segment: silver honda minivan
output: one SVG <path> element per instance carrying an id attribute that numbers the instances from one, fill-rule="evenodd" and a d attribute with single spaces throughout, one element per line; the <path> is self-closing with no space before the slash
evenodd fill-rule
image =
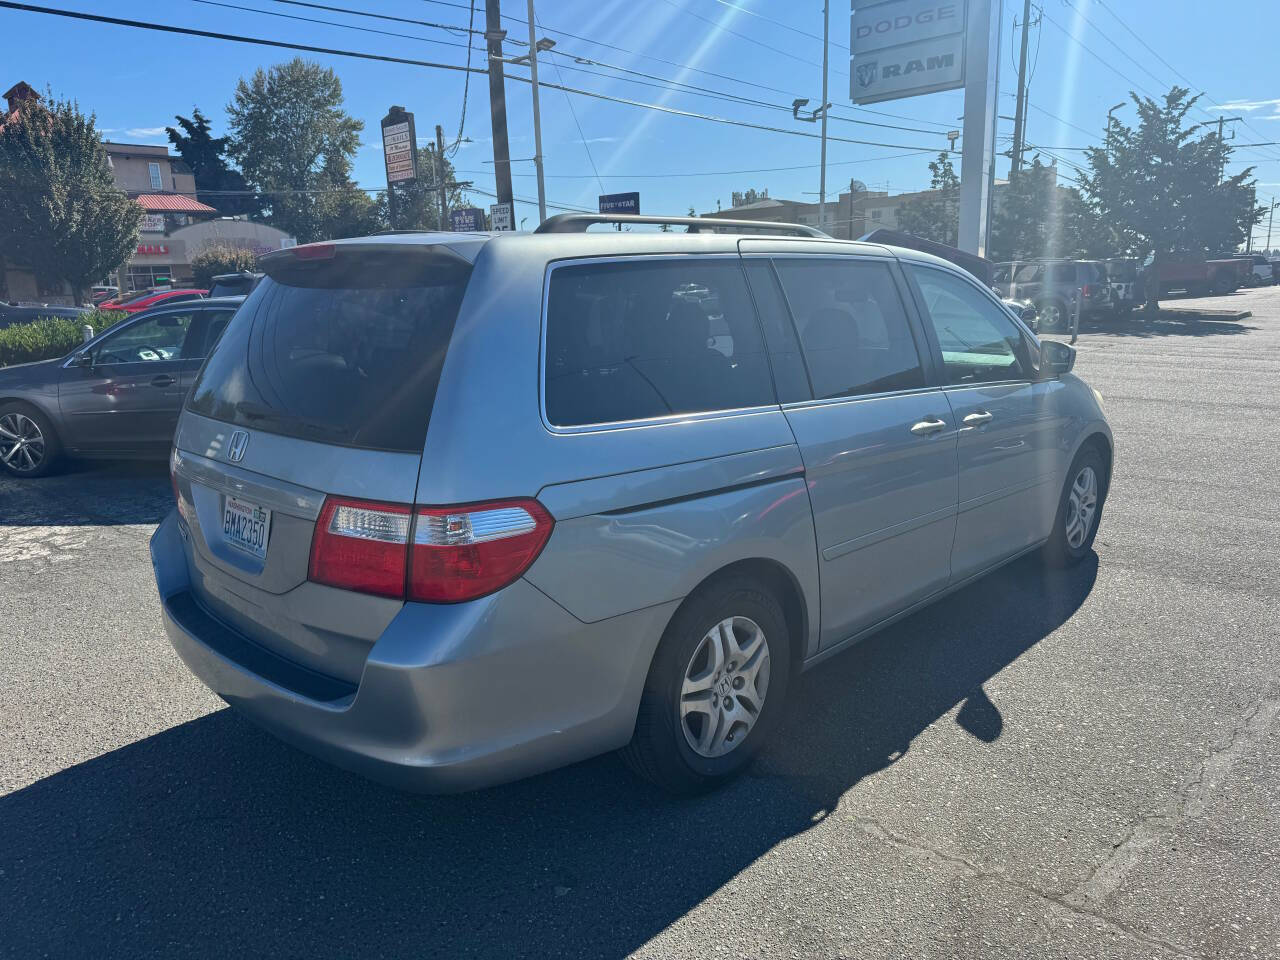
<path id="1" fill-rule="evenodd" d="M 409 789 L 458 790 L 507 781 L 619 748 L 636 772 L 678 792 L 706 788 L 739 773 L 779 724 L 793 678 L 897 619 L 1032 550 L 1054 565 L 1078 562 L 1090 551 L 1110 481 L 1114 443 L 1096 392 L 1072 374 L 1073 348 L 1034 337 L 978 281 L 945 261 L 908 250 L 832 240 L 808 228 L 669 218 L 670 232 L 587 231 L 604 217 L 565 214 L 531 234 L 398 234 L 295 247 L 262 258 L 262 278 L 199 373 L 179 422 L 170 463 L 177 504 L 150 541 L 166 630 L 182 660 L 216 693 L 268 731 L 339 765 Z"/>

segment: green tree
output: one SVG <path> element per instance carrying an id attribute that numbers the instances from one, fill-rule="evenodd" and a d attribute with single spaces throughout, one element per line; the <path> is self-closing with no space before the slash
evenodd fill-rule
<path id="1" fill-rule="evenodd" d="M 114 185 L 106 154 L 96 129 L 94 115 L 84 115 L 73 101 L 53 101 L 47 106 L 33 99 L 8 116 L 0 130 L 0 258 L 32 268 L 43 288 L 67 281 L 79 299 L 87 299 L 88 288 L 126 260 L 137 241 L 143 210 Z"/>
<path id="2" fill-rule="evenodd" d="M 437 183 L 437 168 L 435 145 L 428 145 L 417 152 L 417 178 L 395 186 L 396 195 L 395 216 L 388 215 L 387 220 L 394 229 L 449 230 L 448 222 L 441 224 Z M 458 186 L 453 165 L 446 155 L 443 161 L 443 179 L 449 211 L 472 205 L 463 188 Z"/>
<path id="3" fill-rule="evenodd" d="M 249 186 L 261 192 L 269 204 L 268 221 L 304 243 L 349 234 L 350 227 L 365 224 L 365 214 L 378 208 L 351 183 L 350 170 L 364 124 L 344 111 L 341 81 L 331 69 L 297 58 L 238 82 L 232 103 L 228 107 L 230 123 L 227 152 L 238 164 Z"/>
<path id="4" fill-rule="evenodd" d="M 206 247 L 192 258 L 191 263 L 195 287 L 208 288 L 212 286 L 212 278 L 216 275 L 256 270 L 257 258 L 254 252 L 243 247 L 232 246 L 225 244 L 213 244 Z"/>
<path id="5" fill-rule="evenodd" d="M 928 164 L 931 174 L 931 190 L 901 204 L 895 213 L 898 229 L 903 232 L 930 240 L 955 246 L 958 239 L 958 206 L 960 181 L 952 165 L 948 153 L 944 151 Z"/>
<path id="6" fill-rule="evenodd" d="M 1089 149 L 1085 155 L 1089 170 L 1079 176 L 1080 185 L 1095 213 L 1115 229 L 1122 253 L 1142 259 L 1150 255 L 1157 266 L 1167 260 L 1209 258 L 1239 246 L 1263 213 L 1254 201 L 1255 185 L 1251 167 L 1229 177 L 1223 175 L 1232 150 L 1214 128 L 1202 133 L 1205 124 L 1188 125 L 1187 116 L 1197 101 L 1186 88 L 1174 86 L 1161 103 L 1130 93 L 1140 118 L 1135 128 L 1113 118 L 1103 146 Z M 1158 306 L 1156 284 L 1146 284 L 1150 309 Z"/>
<path id="7" fill-rule="evenodd" d="M 998 262 L 1053 257 L 1114 256 L 1114 240 L 1109 242 L 1077 189 L 1059 186 L 1057 165 L 1044 165 L 1037 155 L 1030 166 L 1010 174 L 1008 185 L 999 197 L 993 218 L 988 257 Z"/>
<path id="8" fill-rule="evenodd" d="M 248 187 L 242 174 L 231 167 L 227 160 L 228 137 L 214 138 L 211 134 L 211 123 L 197 107 L 190 118 L 179 115 L 175 117 L 179 128 L 166 127 L 168 138 L 194 175 L 197 189 L 197 198 L 228 216 L 246 215 L 257 216 L 261 214 L 262 203 L 260 199 L 246 194 Z M 227 192 L 237 192 L 246 195 L 232 196 Z"/>

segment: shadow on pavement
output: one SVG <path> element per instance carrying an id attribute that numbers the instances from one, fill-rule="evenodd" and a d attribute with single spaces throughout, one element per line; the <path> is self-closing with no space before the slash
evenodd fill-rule
<path id="1" fill-rule="evenodd" d="M 59 472 L 41 478 L 19 479 L 0 472 L 0 526 L 64 526 L 142 524 L 158 524 L 174 503 L 166 463 L 162 461 L 112 461 L 70 460 L 65 462 Z"/>
<path id="2" fill-rule="evenodd" d="M 812 827 L 863 779 L 901 758 L 922 731 L 962 703 L 954 721 L 985 743 L 1000 737 L 1004 720 L 982 685 L 1071 617 L 1094 587 L 1097 557 L 1070 571 L 1045 571 L 1033 557 L 1016 563 L 901 623 L 800 679 L 787 723 L 750 775 L 714 794 L 694 799 L 671 799 L 640 785 L 610 756 L 512 785 L 461 796 L 423 797 L 397 793 L 328 767 L 275 741 L 225 709 L 48 777 L 0 800 L 0 951 L 13 956 L 143 955 L 364 956 L 621 957 L 638 948 L 711 895 L 777 844 Z"/>
<path id="3" fill-rule="evenodd" d="M 1144 319 L 1139 311 L 1127 317 L 1093 321 L 1081 328 L 1081 333 L 1094 336 L 1147 338 L 1166 337 L 1200 337 L 1242 335 L 1257 330 L 1256 326 L 1233 320 L 1215 320 L 1211 314 L 1205 314 L 1203 318 L 1190 315 L 1190 310 L 1179 310 L 1180 315 L 1176 318 L 1165 315 L 1150 320 Z"/>

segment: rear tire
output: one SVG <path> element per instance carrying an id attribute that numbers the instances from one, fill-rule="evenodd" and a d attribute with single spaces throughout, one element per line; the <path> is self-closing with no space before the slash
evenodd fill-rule
<path id="1" fill-rule="evenodd" d="M 647 678 L 631 743 L 620 752 L 625 763 L 638 775 L 671 792 L 685 794 L 706 791 L 727 782 L 747 767 L 782 719 L 790 678 L 792 640 L 778 599 L 756 579 L 735 575 L 710 583 L 691 596 L 676 613 L 661 639 Z"/>
<path id="2" fill-rule="evenodd" d="M 0 465 L 8 475 L 24 478 L 34 478 L 46 475 L 57 469 L 61 456 L 61 448 L 56 432 L 47 417 L 35 407 L 19 402 L 0 403 Z"/>
<path id="3" fill-rule="evenodd" d="M 1052 534 L 1042 549 L 1043 559 L 1052 566 L 1065 567 L 1079 564 L 1091 551 L 1099 526 L 1109 481 L 1104 460 L 1100 452 L 1094 446 L 1087 446 L 1078 453 L 1068 472 L 1055 518 Z"/>
<path id="4" fill-rule="evenodd" d="M 1064 300 L 1052 298 L 1037 305 L 1041 327 L 1047 331 L 1056 331 L 1065 330 L 1068 325 L 1068 309 Z"/>

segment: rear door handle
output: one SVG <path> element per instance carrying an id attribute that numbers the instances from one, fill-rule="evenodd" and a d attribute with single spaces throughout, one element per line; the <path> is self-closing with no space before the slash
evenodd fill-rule
<path id="1" fill-rule="evenodd" d="M 151 381 L 151 385 L 157 387 L 166 387 L 176 383 L 176 378 L 170 375 L 165 374 L 161 374 L 153 377 Z"/>
<path id="2" fill-rule="evenodd" d="M 945 429 L 947 425 L 944 420 L 934 417 L 916 423 L 910 427 L 910 431 L 917 436 L 923 436 L 930 435 Z"/>
<path id="3" fill-rule="evenodd" d="M 965 416 L 962 421 L 965 427 L 975 427 L 984 425 L 990 422 L 993 418 L 993 414 L 984 410 L 981 410 Z"/>

